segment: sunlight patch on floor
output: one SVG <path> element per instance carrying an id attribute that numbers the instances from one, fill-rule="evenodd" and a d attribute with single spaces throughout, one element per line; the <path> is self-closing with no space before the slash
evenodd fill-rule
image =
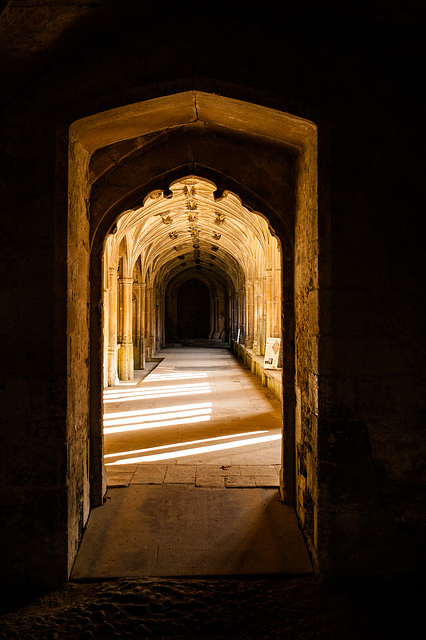
<path id="1" fill-rule="evenodd" d="M 202 447 L 189 448 L 178 451 L 168 452 L 126 459 L 121 459 L 111 463 L 107 463 L 107 465 L 132 464 L 170 459 L 192 455 L 196 455 L 240 447 L 268 442 L 281 439 L 281 434 L 277 434 L 275 435 L 258 437 L 227 443 L 222 443 L 214 445 L 209 445 Z"/>
<path id="2" fill-rule="evenodd" d="M 202 444 L 206 442 L 211 442 L 217 440 L 230 439 L 238 437 L 242 437 L 268 433 L 267 431 L 255 431 L 251 432 L 241 433 L 214 437 L 184 442 L 170 444 L 142 449 L 135 450 L 124 452 L 105 454 L 104 458 L 108 458 L 115 457 L 125 455 L 133 455 L 139 453 L 151 452 L 155 450 L 161 450 L 174 448 L 179 447 L 183 445 L 188 446 L 196 444 Z"/>

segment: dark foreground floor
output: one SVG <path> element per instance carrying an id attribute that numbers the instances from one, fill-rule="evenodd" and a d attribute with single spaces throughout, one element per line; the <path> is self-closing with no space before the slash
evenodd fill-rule
<path id="1" fill-rule="evenodd" d="M 424 633 L 424 626 L 417 627 L 423 617 L 424 595 L 412 585 L 405 587 L 400 583 L 391 586 L 369 585 L 355 588 L 326 586 L 314 577 L 296 578 L 248 578 L 242 579 L 177 579 L 163 578 L 109 581 L 90 583 L 71 583 L 24 606 L 8 610 L 0 616 L 0 638 L 57 640 L 146 638 L 217 639 L 304 639 L 362 640 L 367 639 L 415 638 Z"/>

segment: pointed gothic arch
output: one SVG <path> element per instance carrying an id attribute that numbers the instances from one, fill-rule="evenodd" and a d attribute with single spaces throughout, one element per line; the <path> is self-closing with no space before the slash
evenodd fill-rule
<path id="1" fill-rule="evenodd" d="M 119 108 L 76 121 L 70 129 L 68 284 L 69 333 L 79 338 L 69 342 L 69 393 L 79 400 L 69 404 L 68 425 L 81 424 L 80 441 L 90 443 L 90 476 L 83 480 L 85 496 L 90 492 L 92 507 L 101 504 L 105 491 L 101 422 L 102 410 L 102 255 L 106 236 L 113 231 L 119 214 L 134 206 L 155 189 L 167 192 L 172 181 L 187 175 L 199 175 L 215 183 L 219 195 L 228 189 L 240 197 L 244 206 L 265 216 L 281 242 L 283 254 L 283 375 L 284 379 L 283 414 L 283 468 L 281 488 L 285 501 L 295 505 L 315 560 L 316 515 L 307 511 L 307 503 L 317 490 L 315 421 L 318 387 L 318 283 L 317 132 L 314 123 L 286 113 L 216 95 L 190 91 Z M 97 173 L 92 160 L 106 148 L 129 140 L 137 140 L 132 153 L 123 152 L 113 168 Z M 90 306 L 90 323 L 81 322 L 77 310 L 84 305 Z M 304 452 L 304 468 L 296 468 L 296 447 Z M 74 464 L 83 463 L 89 447 L 79 448 Z M 81 531 L 70 531 L 76 549 Z M 76 384 L 82 375 L 89 383 L 82 389 Z M 109 182 L 112 170 L 115 180 Z"/>

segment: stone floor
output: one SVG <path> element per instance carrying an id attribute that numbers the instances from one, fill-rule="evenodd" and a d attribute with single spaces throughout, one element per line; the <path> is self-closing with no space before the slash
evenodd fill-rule
<path id="1" fill-rule="evenodd" d="M 134 381 L 105 390 L 104 399 L 105 459 L 109 487 L 127 486 L 137 484 L 190 484 L 200 487 L 278 487 L 281 456 L 281 403 L 269 390 L 261 386 L 260 379 L 239 363 L 227 348 L 184 347 L 161 350 L 162 361 L 153 370 L 151 362 L 148 371 L 136 371 Z"/>
<path id="2" fill-rule="evenodd" d="M 155 576 L 180 576 L 279 575 L 284 576 L 309 575 L 313 573 L 309 556 L 293 508 L 282 503 L 277 488 L 216 488 L 177 484 L 162 485 L 132 485 L 126 488 L 109 489 L 105 505 L 92 511 L 71 575 L 73 581 Z"/>
<path id="3" fill-rule="evenodd" d="M 72 580 L 93 580 L 126 577 L 169 576 L 284 575 L 312 575 L 312 567 L 293 507 L 283 504 L 278 490 L 281 449 L 281 404 L 247 368 L 241 366 L 227 348 L 174 348 L 162 351 L 163 360 L 148 373 L 138 372 L 135 381 L 105 391 L 105 458 L 107 463 L 108 487 L 105 504 L 91 513 L 71 576 Z"/>

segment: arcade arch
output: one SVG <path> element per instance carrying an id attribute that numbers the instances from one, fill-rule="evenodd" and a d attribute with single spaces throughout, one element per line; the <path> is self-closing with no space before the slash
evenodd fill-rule
<path id="1" fill-rule="evenodd" d="M 114 386 L 118 380 L 132 380 L 134 368 L 144 368 L 145 362 L 151 360 L 166 343 L 196 338 L 225 343 L 243 345 L 257 356 L 265 354 L 266 336 L 281 339 L 281 264 L 280 243 L 271 233 L 267 221 L 258 214 L 246 209 L 236 194 L 226 191 L 216 198 L 217 186 L 210 181 L 197 176 L 188 176 L 170 184 L 167 192 L 157 190 L 149 193 L 141 205 L 119 216 L 113 232 L 107 236 L 103 256 L 104 296 L 104 386 Z M 186 288 L 192 284 L 192 297 L 200 291 L 191 315 L 183 318 L 184 306 L 188 309 L 191 303 L 191 292 Z M 199 327 L 201 316 L 203 295 L 206 299 L 207 319 L 203 328 Z"/>

